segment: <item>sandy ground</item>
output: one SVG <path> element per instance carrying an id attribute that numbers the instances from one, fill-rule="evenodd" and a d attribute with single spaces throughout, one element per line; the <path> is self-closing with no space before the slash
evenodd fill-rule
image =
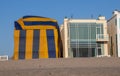
<path id="1" fill-rule="evenodd" d="M 26 60 L 15 60 L 17 61 L 12 60 L 4 61 L 0 61 L 0 76 L 120 76 L 120 58 L 70 58 L 64 59 L 60 58 L 62 59 L 42 59 Z"/>

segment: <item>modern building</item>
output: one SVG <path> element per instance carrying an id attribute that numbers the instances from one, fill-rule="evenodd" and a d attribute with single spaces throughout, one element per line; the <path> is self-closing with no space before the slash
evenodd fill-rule
<path id="1" fill-rule="evenodd" d="M 63 45 L 63 56 L 66 58 L 83 57 L 93 57 L 104 56 L 108 56 L 108 42 L 109 38 L 108 40 L 107 26 L 107 22 L 104 16 L 100 16 L 97 20 L 95 19 L 72 19 L 66 18 L 64 19 L 64 23 L 62 24 L 60 28 L 61 34 Z"/>
<path id="2" fill-rule="evenodd" d="M 109 47 L 109 54 L 114 57 L 120 57 L 120 11 L 117 11 L 117 10 L 113 12 L 113 16 L 109 19 L 107 23 L 108 23 L 108 27 L 109 39 L 110 40 L 108 45 Z"/>
<path id="3" fill-rule="evenodd" d="M 13 58 L 14 60 L 25 59 L 30 59 L 47 58 L 57 58 L 61 57 L 62 53 L 61 55 L 62 50 L 61 48 L 62 44 L 61 46 L 62 43 L 61 43 L 59 27 L 56 20 L 54 19 L 44 17 L 36 16 L 25 16 L 19 19 L 20 20 L 15 21 L 14 36 L 14 53 Z"/>

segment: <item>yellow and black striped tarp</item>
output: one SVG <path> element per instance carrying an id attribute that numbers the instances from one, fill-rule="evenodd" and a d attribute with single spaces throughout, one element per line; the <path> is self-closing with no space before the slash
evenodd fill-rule
<path id="1" fill-rule="evenodd" d="M 36 16 L 24 16 L 24 17 L 20 19 L 15 22 L 14 37 L 14 53 L 13 58 L 14 60 L 23 59 L 28 59 L 45 58 L 57 58 L 62 57 L 62 51 L 61 47 L 62 49 L 60 34 L 58 25 L 56 20 L 49 18 L 42 17 Z"/>

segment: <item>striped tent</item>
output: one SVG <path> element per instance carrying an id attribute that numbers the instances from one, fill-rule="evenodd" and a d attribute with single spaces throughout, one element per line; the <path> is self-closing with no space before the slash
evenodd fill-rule
<path id="1" fill-rule="evenodd" d="M 62 43 L 60 35 L 59 27 L 56 20 L 49 18 L 37 16 L 23 16 L 25 17 L 18 19 L 20 20 L 15 21 L 14 38 L 14 53 L 13 58 L 14 60 L 23 59 L 30 59 L 47 58 L 57 58 L 62 57 Z"/>

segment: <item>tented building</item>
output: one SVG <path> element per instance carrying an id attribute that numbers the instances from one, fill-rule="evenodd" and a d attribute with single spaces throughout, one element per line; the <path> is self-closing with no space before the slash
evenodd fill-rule
<path id="1" fill-rule="evenodd" d="M 47 58 L 57 58 L 62 57 L 62 45 L 59 31 L 59 27 L 56 20 L 50 18 L 35 16 L 25 16 L 19 19 L 20 20 L 15 21 L 14 36 L 14 53 L 13 58 L 14 60 L 23 59 L 30 59 Z"/>

